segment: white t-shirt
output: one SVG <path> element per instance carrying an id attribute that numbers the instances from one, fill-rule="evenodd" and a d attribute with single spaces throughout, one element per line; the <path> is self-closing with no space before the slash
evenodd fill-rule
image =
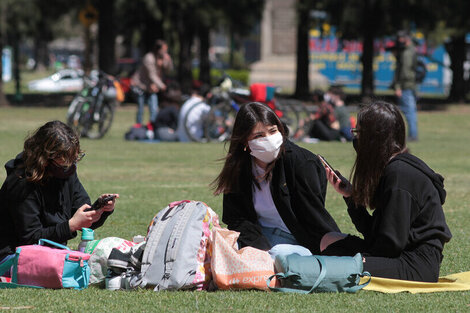
<path id="1" fill-rule="evenodd" d="M 179 112 L 177 133 L 179 141 L 183 142 L 187 142 L 191 141 L 190 137 L 187 135 L 186 130 L 184 124 L 186 115 L 191 108 L 196 105 L 189 113 L 190 113 L 186 121 L 188 128 L 193 137 L 199 139 L 203 137 L 204 130 L 203 127 L 203 119 L 205 115 L 209 112 L 210 106 L 204 102 L 204 98 L 196 96 L 191 96 L 182 106 Z M 199 104 L 195 104 L 199 102 Z"/>
<path id="2" fill-rule="evenodd" d="M 290 233 L 290 231 L 285 224 L 282 219 L 278 212 L 273 200 L 270 188 L 270 181 L 264 180 L 259 183 L 261 189 L 258 189 L 253 183 L 253 201 L 254 207 L 258 217 L 259 224 L 263 227 L 278 228 L 286 232 Z M 256 177 L 264 174 L 265 171 L 254 162 L 253 163 L 253 175 Z"/>

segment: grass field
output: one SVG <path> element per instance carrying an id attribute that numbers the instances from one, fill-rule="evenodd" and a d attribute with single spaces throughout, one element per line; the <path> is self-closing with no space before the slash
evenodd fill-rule
<path id="1" fill-rule="evenodd" d="M 92 199 L 105 192 L 119 193 L 121 197 L 118 201 L 115 212 L 102 227 L 95 231 L 96 238 L 115 236 L 128 239 L 137 234 L 145 234 L 148 223 L 155 213 L 172 201 L 183 199 L 203 200 L 221 215 L 223 198 L 212 196 L 208 185 L 216 176 L 222 164 L 216 160 L 224 156 L 224 144 L 197 144 L 165 143 L 153 144 L 124 141 L 123 136 L 133 122 L 135 115 L 135 107 L 119 108 L 110 132 L 101 140 L 94 141 L 82 139 L 82 147 L 86 152 L 86 157 L 79 163 L 78 170 L 81 181 Z M 156 292 L 145 290 L 131 292 L 102 290 L 93 286 L 83 291 L 63 290 L 0 290 L 0 311 L 53 312 L 237 312 L 463 312 L 470 311 L 470 293 L 464 292 L 425 294 L 384 294 L 368 291 L 361 291 L 356 294 L 322 294 L 300 295 L 271 293 L 258 291 L 204 292 Z M 430 167 L 444 176 L 448 199 L 444 207 L 447 220 L 454 237 L 446 246 L 441 271 L 442 275 L 470 270 L 470 108 L 466 106 L 451 106 L 445 111 L 419 113 L 420 141 L 410 144 L 411 151 L 426 161 Z M 0 163 L 4 163 L 21 151 L 24 138 L 28 133 L 49 120 L 55 119 L 64 120 L 66 108 L 10 108 L 0 108 Z M 354 151 L 351 145 L 346 143 L 301 144 L 315 153 L 322 153 L 332 165 L 344 173 L 348 173 L 353 162 Z M 354 232 L 342 200 L 330 187 L 328 191 L 326 205 L 343 232 Z M 69 247 L 77 247 L 79 239 L 69 241 Z M 0 181 L 5 179 L 5 171 L 0 170 Z"/>

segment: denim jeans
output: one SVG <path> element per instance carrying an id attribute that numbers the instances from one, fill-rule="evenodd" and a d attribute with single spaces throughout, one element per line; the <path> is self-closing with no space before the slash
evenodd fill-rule
<path id="1" fill-rule="evenodd" d="M 149 112 L 150 122 L 154 122 L 156 118 L 158 111 L 158 95 L 155 93 L 143 93 L 139 95 L 138 94 L 137 99 L 138 109 L 136 118 L 136 122 L 140 124 L 142 124 L 143 114 L 145 102 L 147 102 L 149 106 Z"/>
<path id="2" fill-rule="evenodd" d="M 405 116 L 407 122 L 408 128 L 408 137 L 412 139 L 418 139 L 417 119 L 417 115 L 416 96 L 414 91 L 410 89 L 402 90 L 402 95 L 399 99 L 399 104 L 400 108 Z"/>
<path id="3" fill-rule="evenodd" d="M 263 235 L 267 238 L 270 243 L 272 247 L 279 244 L 284 244 L 297 245 L 299 244 L 293 235 L 278 228 L 274 228 L 266 227 L 261 226 L 262 232 Z"/>

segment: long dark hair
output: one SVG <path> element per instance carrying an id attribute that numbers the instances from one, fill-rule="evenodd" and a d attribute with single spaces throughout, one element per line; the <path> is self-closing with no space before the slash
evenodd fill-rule
<path id="1" fill-rule="evenodd" d="M 214 194 L 227 193 L 239 191 L 240 178 L 242 174 L 249 175 L 254 179 L 251 173 L 251 159 L 250 150 L 248 146 L 248 139 L 253 129 L 258 122 L 268 125 L 276 125 L 279 131 L 285 139 L 286 135 L 285 128 L 275 112 L 265 105 L 257 102 L 252 102 L 242 106 L 237 114 L 230 140 L 230 144 L 228 152 L 225 158 L 225 162 L 221 172 L 211 185 L 214 189 Z M 275 161 L 268 165 L 266 172 L 269 173 L 275 165 Z M 282 155 L 282 146 L 281 151 L 278 155 Z"/>
<path id="2" fill-rule="evenodd" d="M 79 138 L 76 132 L 68 126 L 62 122 L 56 120 L 48 122 L 39 128 L 25 140 L 24 145 L 23 158 L 26 175 L 26 179 L 31 182 L 40 183 L 47 177 L 47 166 L 51 160 L 61 158 L 72 164 L 81 152 L 80 147 Z"/>
<path id="3" fill-rule="evenodd" d="M 353 198 L 356 204 L 368 206 L 375 210 L 374 195 L 380 179 L 387 164 L 393 156 L 406 150 L 406 140 L 405 124 L 399 109 L 395 105 L 382 101 L 375 101 L 367 105 L 364 105 L 360 110 L 357 116 L 358 139 L 357 142 L 357 155 L 352 173 Z"/>

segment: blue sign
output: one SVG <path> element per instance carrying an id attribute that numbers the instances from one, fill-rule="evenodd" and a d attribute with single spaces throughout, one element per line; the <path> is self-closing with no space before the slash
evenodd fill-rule
<path id="1" fill-rule="evenodd" d="M 340 40 L 333 35 L 321 36 L 319 30 L 311 30 L 310 35 L 309 47 L 310 53 L 310 61 L 319 72 L 329 80 L 330 84 L 338 84 L 350 89 L 360 89 L 362 77 L 362 65 L 361 58 L 363 45 L 360 41 Z M 419 40 L 419 44 L 417 47 L 418 53 L 426 64 L 427 72 L 425 79 L 420 85 L 418 91 L 423 94 L 447 94 L 449 90 L 451 82 L 451 72 L 449 69 L 449 58 L 443 46 L 435 48 L 431 48 L 427 46 L 424 40 Z M 396 60 L 391 52 L 386 51 L 385 47 L 389 46 L 393 41 L 389 37 L 388 39 L 376 40 L 374 44 L 374 50 L 376 53 L 373 63 L 374 75 L 374 88 L 379 91 L 389 90 L 393 80 Z"/>
<path id="2" fill-rule="evenodd" d="M 2 80 L 5 82 L 10 81 L 12 77 L 12 52 L 10 48 L 4 48 L 2 52 Z"/>

